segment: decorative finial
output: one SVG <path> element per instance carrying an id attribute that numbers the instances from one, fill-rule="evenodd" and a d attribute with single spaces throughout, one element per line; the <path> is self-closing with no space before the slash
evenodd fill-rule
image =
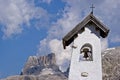
<path id="1" fill-rule="evenodd" d="M 95 8 L 93 4 L 92 5 L 90 8 L 92 9 L 91 13 L 93 14 L 93 9 Z"/>

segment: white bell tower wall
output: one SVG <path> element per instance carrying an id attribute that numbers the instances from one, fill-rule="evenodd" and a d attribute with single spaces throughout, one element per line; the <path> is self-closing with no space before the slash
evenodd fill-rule
<path id="1" fill-rule="evenodd" d="M 69 76 L 69 80 L 102 80 L 102 68 L 101 64 L 102 66 L 101 59 L 101 48 L 100 35 L 100 31 L 94 26 L 96 25 L 86 25 L 88 26 L 84 27 L 84 31 L 83 32 L 79 32 L 78 35 L 78 37 L 74 39 L 73 46 L 74 46 L 73 49 L 71 61 L 70 68 Z M 86 44 L 90 44 L 92 47 L 92 52 L 91 50 L 92 55 L 90 56 L 92 56 L 92 60 L 88 61 L 90 60 L 84 61 L 86 60 L 80 60 L 80 56 L 82 53 L 80 51 L 83 45 L 85 45 Z"/>

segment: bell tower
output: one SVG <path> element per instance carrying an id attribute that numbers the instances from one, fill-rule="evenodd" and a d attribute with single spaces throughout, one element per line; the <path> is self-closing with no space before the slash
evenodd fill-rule
<path id="1" fill-rule="evenodd" d="M 63 43 L 64 49 L 72 43 L 73 43 L 72 46 L 73 50 L 71 60 L 69 76 L 69 80 L 102 80 L 102 71 L 101 54 L 101 42 L 100 38 L 102 37 L 103 38 L 107 37 L 108 33 L 109 33 L 109 29 L 102 23 L 93 15 L 93 12 L 91 13 L 80 23 L 67 34 L 63 39 Z"/>

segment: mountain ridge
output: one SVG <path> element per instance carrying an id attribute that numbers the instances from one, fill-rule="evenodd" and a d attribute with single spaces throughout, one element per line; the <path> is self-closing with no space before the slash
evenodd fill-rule
<path id="1" fill-rule="evenodd" d="M 8 77 L 5 79 L 0 79 L 3 80 L 68 80 L 69 67 L 66 72 L 63 73 L 59 68 L 60 67 L 56 64 L 56 60 L 55 55 L 56 54 L 52 53 L 50 54 L 49 54 L 45 56 L 38 56 L 40 57 L 34 56 L 30 56 L 27 61 L 21 73 L 21 75 L 12 76 Z M 103 53 L 102 51 L 102 68 L 103 76 L 103 80 L 120 80 L 120 57 L 119 59 L 120 55 L 120 47 L 115 47 L 117 48 L 110 48 L 106 49 Z"/>

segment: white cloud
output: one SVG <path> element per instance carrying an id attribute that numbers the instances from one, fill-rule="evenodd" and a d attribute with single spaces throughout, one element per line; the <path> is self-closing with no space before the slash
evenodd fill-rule
<path id="1" fill-rule="evenodd" d="M 41 39 L 39 46 L 38 44 L 38 48 L 37 55 L 39 56 L 47 54 L 51 53 L 50 52 L 49 41 L 47 39 L 43 39 L 42 41 Z"/>
<path id="2" fill-rule="evenodd" d="M 41 28 L 49 28 L 49 16 L 50 16 L 48 12 L 44 9 L 40 7 L 35 7 L 34 11 L 33 18 L 37 20 L 35 21 L 34 25 L 35 23 L 34 27 L 36 27 L 39 31 L 40 29 Z"/>
<path id="3" fill-rule="evenodd" d="M 46 12 L 47 13 L 44 9 L 43 9 L 39 7 L 35 7 L 34 3 L 33 2 L 29 2 L 26 0 L 0 0 L 0 22 L 2 25 L 2 30 L 4 34 L 3 38 L 8 38 L 14 35 L 22 33 L 22 32 L 24 28 L 22 25 L 22 24 L 26 24 L 28 27 L 30 24 L 29 20 L 30 22 L 30 20 L 36 18 L 34 19 L 39 19 L 46 15 L 47 16 Z M 37 15 L 39 12 L 39 16 Z"/>
<path id="4" fill-rule="evenodd" d="M 52 0 L 39 0 L 44 3 L 50 4 Z"/>
<path id="5" fill-rule="evenodd" d="M 1 10 L 0 17 L 0 21 L 4 26 L 3 27 L 4 37 L 9 37 L 14 34 L 17 34 L 22 32 L 22 27 L 20 25 L 24 22 L 28 22 L 30 18 L 32 11 L 30 9 L 29 5 L 27 5 L 27 3 L 23 0 L 19 1 L 9 0 L 6 1 L 2 0 L 0 2 L 0 12 Z M 27 11 L 30 10 L 29 12 Z"/>
<path id="6" fill-rule="evenodd" d="M 101 38 L 101 48 L 102 52 L 106 50 L 108 47 L 108 39 L 107 38 L 103 38 L 102 40 Z"/>
<path id="7" fill-rule="evenodd" d="M 62 49 L 63 50 L 62 46 L 61 42 L 62 44 L 62 42 L 56 39 L 54 39 L 50 41 L 49 44 L 51 52 L 57 53 L 61 53 Z"/>
<path id="8" fill-rule="evenodd" d="M 63 49 L 62 41 L 56 39 L 52 39 L 54 40 L 51 40 L 49 46 L 50 44 L 50 48 L 51 52 L 55 53 L 56 55 L 57 63 L 60 67 L 62 71 L 64 71 L 68 68 L 70 59 L 71 57 L 72 48 L 70 46 L 66 48 L 68 49 Z"/>

